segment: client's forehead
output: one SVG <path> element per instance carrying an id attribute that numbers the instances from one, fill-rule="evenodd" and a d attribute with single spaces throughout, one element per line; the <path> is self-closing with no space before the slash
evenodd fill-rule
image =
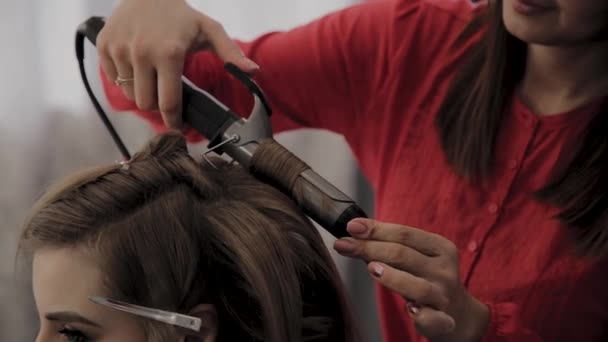
<path id="1" fill-rule="evenodd" d="M 58 327 L 68 324 L 74 329 L 79 330 L 86 326 L 86 331 L 92 339 L 108 341 L 146 341 L 145 334 L 134 316 L 94 303 L 88 299 L 93 296 L 108 296 L 104 288 L 103 275 L 92 256 L 81 249 L 63 248 L 50 248 L 37 251 L 34 256 L 33 269 L 33 284 L 36 303 L 41 319 L 41 331 L 48 336 L 56 336 Z"/>
<path id="2" fill-rule="evenodd" d="M 95 304 L 88 301 L 88 296 L 105 295 L 103 287 L 102 276 L 97 264 L 90 255 L 77 248 L 46 248 L 38 251 L 34 254 L 33 269 L 33 287 L 37 305 L 41 313 L 53 311 L 70 311 L 85 312 L 93 314 L 100 311 Z"/>

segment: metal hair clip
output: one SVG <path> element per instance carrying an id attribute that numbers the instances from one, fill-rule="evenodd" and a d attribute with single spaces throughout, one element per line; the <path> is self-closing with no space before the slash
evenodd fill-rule
<path id="1" fill-rule="evenodd" d="M 200 318 L 194 317 L 172 312 L 140 306 L 119 301 L 102 297 L 89 297 L 90 301 L 97 304 L 128 313 L 160 322 L 199 332 L 202 323 Z"/>
<path id="2" fill-rule="evenodd" d="M 121 171 L 129 171 L 130 167 L 130 160 L 123 160 L 119 162 Z"/>

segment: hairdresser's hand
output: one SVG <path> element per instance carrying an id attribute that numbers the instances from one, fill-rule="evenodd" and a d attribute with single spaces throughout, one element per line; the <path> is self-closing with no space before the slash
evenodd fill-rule
<path id="1" fill-rule="evenodd" d="M 369 262 L 368 269 L 374 278 L 384 286 L 409 300 L 408 310 L 414 321 L 418 332 L 433 341 L 480 341 L 486 331 L 489 320 L 489 309 L 469 294 L 459 279 L 459 260 L 458 251 L 452 242 L 440 236 L 409 227 L 363 219 L 355 219 L 348 224 L 348 231 L 354 237 L 337 240 L 334 247 L 341 255 L 362 259 Z"/>
<path id="2" fill-rule="evenodd" d="M 175 128 L 181 125 L 181 79 L 186 54 L 203 49 L 210 49 L 226 62 L 231 62 L 250 74 L 259 68 L 254 62 L 245 57 L 237 45 L 227 34 L 219 23 L 189 6 L 184 0 L 122 0 L 107 21 L 97 40 L 97 45 L 103 70 L 111 82 L 119 76 L 124 79 L 134 79 L 122 86 L 127 97 L 135 101 L 140 109 L 150 111 L 160 110 L 166 125 Z"/>

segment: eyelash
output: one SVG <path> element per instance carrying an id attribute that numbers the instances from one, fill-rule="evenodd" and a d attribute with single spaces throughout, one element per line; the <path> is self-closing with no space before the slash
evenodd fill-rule
<path id="1" fill-rule="evenodd" d="M 89 341 L 88 337 L 81 332 L 77 330 L 67 329 L 69 328 L 63 328 L 59 333 L 66 337 L 67 341 L 70 342 L 87 342 Z"/>

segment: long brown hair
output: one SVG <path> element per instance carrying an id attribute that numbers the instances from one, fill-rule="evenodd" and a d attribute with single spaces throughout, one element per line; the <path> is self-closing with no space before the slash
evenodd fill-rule
<path id="1" fill-rule="evenodd" d="M 479 30 L 484 30 L 482 39 L 471 52 L 460 73 L 455 79 L 440 110 L 436 123 L 439 130 L 442 147 L 449 162 L 457 173 L 480 185 L 493 171 L 497 137 L 509 101 L 515 90 L 516 85 L 523 75 L 527 51 L 526 44 L 509 33 L 502 22 L 502 1 L 489 1 L 487 10 L 472 22 L 461 38 L 467 38 Z M 581 147 L 576 155 L 564 170 L 557 170 L 553 180 L 537 192 L 537 199 L 561 209 L 557 217 L 573 234 L 580 252 L 586 255 L 603 255 L 608 253 L 608 133 L 608 115 L 605 102 L 603 112 L 595 117 L 587 129 Z"/>
<path id="2" fill-rule="evenodd" d="M 213 304 L 218 312 L 219 332 L 217 341 L 358 341 L 337 270 L 317 230 L 291 200 L 279 191 L 253 177 L 240 166 L 230 165 L 219 159 L 213 161 L 215 167 L 206 163 L 199 164 L 188 154 L 186 142 L 179 133 L 167 133 L 156 138 L 141 152 L 134 156 L 127 169 L 118 165 L 99 167 L 73 175 L 50 191 L 39 201 L 25 225 L 20 247 L 32 252 L 42 248 L 83 246 L 93 253 L 107 279 L 106 287 L 118 299 L 150 307 L 185 313 L 197 304 L 206 303 Z M 177 337 L 171 327 L 144 321 L 150 340 L 169 340 Z"/>

